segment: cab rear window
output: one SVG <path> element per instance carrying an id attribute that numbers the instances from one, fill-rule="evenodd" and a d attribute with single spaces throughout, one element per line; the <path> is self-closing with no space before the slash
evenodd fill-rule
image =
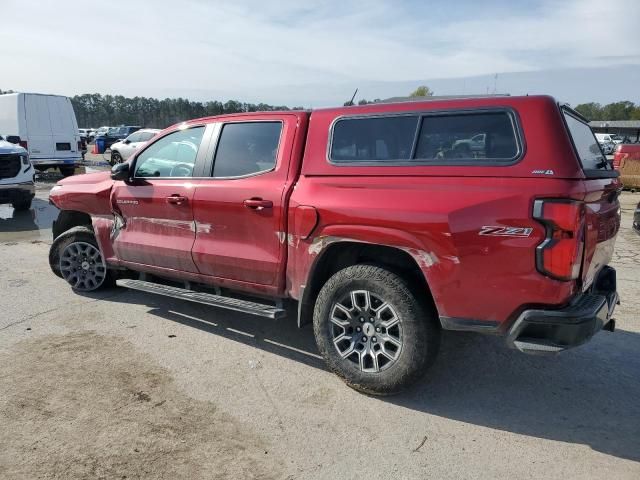
<path id="1" fill-rule="evenodd" d="M 495 165 L 511 163 L 517 160 L 521 151 L 519 138 L 513 114 L 505 110 L 475 112 L 447 112 L 437 113 L 345 118 L 338 120 L 333 128 L 330 152 L 330 161 L 335 164 L 422 165 L 470 164 Z"/>
<path id="2" fill-rule="evenodd" d="M 566 110 L 563 110 L 564 117 L 575 148 L 581 162 L 582 166 L 585 171 L 612 170 L 613 167 L 603 154 L 596 138 L 589 126 Z"/>

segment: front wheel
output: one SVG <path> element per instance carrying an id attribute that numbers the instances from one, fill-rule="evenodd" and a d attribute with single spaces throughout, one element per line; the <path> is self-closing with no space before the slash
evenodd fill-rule
<path id="1" fill-rule="evenodd" d="M 111 157 L 110 162 L 112 166 L 123 162 L 123 159 L 121 155 L 116 151 L 111 153 Z"/>
<path id="2" fill-rule="evenodd" d="M 395 394 L 417 381 L 434 362 L 440 344 L 440 329 L 433 311 L 425 301 L 417 296 L 401 277 L 380 267 L 368 265 L 357 265 L 343 269 L 331 277 L 320 291 L 314 309 L 314 333 L 318 347 L 330 368 L 354 389 L 370 394 L 383 395 Z"/>
<path id="3" fill-rule="evenodd" d="M 104 287 L 113 286 L 114 281 L 111 273 L 107 268 L 92 230 L 85 226 L 77 226 L 59 235 L 54 241 L 50 249 L 49 260 L 52 271 L 57 275 L 63 278 L 75 291 L 86 292 L 97 290 Z"/>

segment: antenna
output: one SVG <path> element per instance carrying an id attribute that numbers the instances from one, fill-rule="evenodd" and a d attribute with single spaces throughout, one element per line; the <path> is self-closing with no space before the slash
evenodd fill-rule
<path id="1" fill-rule="evenodd" d="M 354 104 L 354 100 L 358 92 L 358 88 L 357 87 L 350 101 L 348 102 L 347 102 L 346 106 L 353 106 Z"/>

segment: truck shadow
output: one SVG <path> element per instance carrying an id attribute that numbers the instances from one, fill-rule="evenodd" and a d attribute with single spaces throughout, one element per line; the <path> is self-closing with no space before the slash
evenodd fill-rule
<path id="1" fill-rule="evenodd" d="M 619 330 L 612 334 L 604 331 L 595 337 L 590 344 L 554 357 L 528 356 L 506 348 L 501 338 L 463 333 L 445 332 L 439 358 L 424 380 L 408 391 L 394 397 L 377 397 L 377 401 L 386 402 L 416 411 L 503 431 L 563 442 L 588 445 L 598 452 L 640 462 L 640 334 Z M 310 324 L 298 330 L 293 318 L 275 321 L 184 302 L 131 292 L 107 300 L 149 305 L 149 314 L 255 347 L 322 370 L 328 370 L 317 351 Z"/>

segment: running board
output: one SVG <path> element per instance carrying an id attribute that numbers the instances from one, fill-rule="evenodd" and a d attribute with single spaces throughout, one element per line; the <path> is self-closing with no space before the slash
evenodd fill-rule
<path id="1" fill-rule="evenodd" d="M 229 297 L 206 293 L 197 292 L 190 290 L 146 281 L 130 279 L 120 279 L 115 282 L 118 286 L 188 301 L 236 311 L 274 319 L 284 318 L 286 315 L 286 310 L 270 305 L 247 301 Z"/>

